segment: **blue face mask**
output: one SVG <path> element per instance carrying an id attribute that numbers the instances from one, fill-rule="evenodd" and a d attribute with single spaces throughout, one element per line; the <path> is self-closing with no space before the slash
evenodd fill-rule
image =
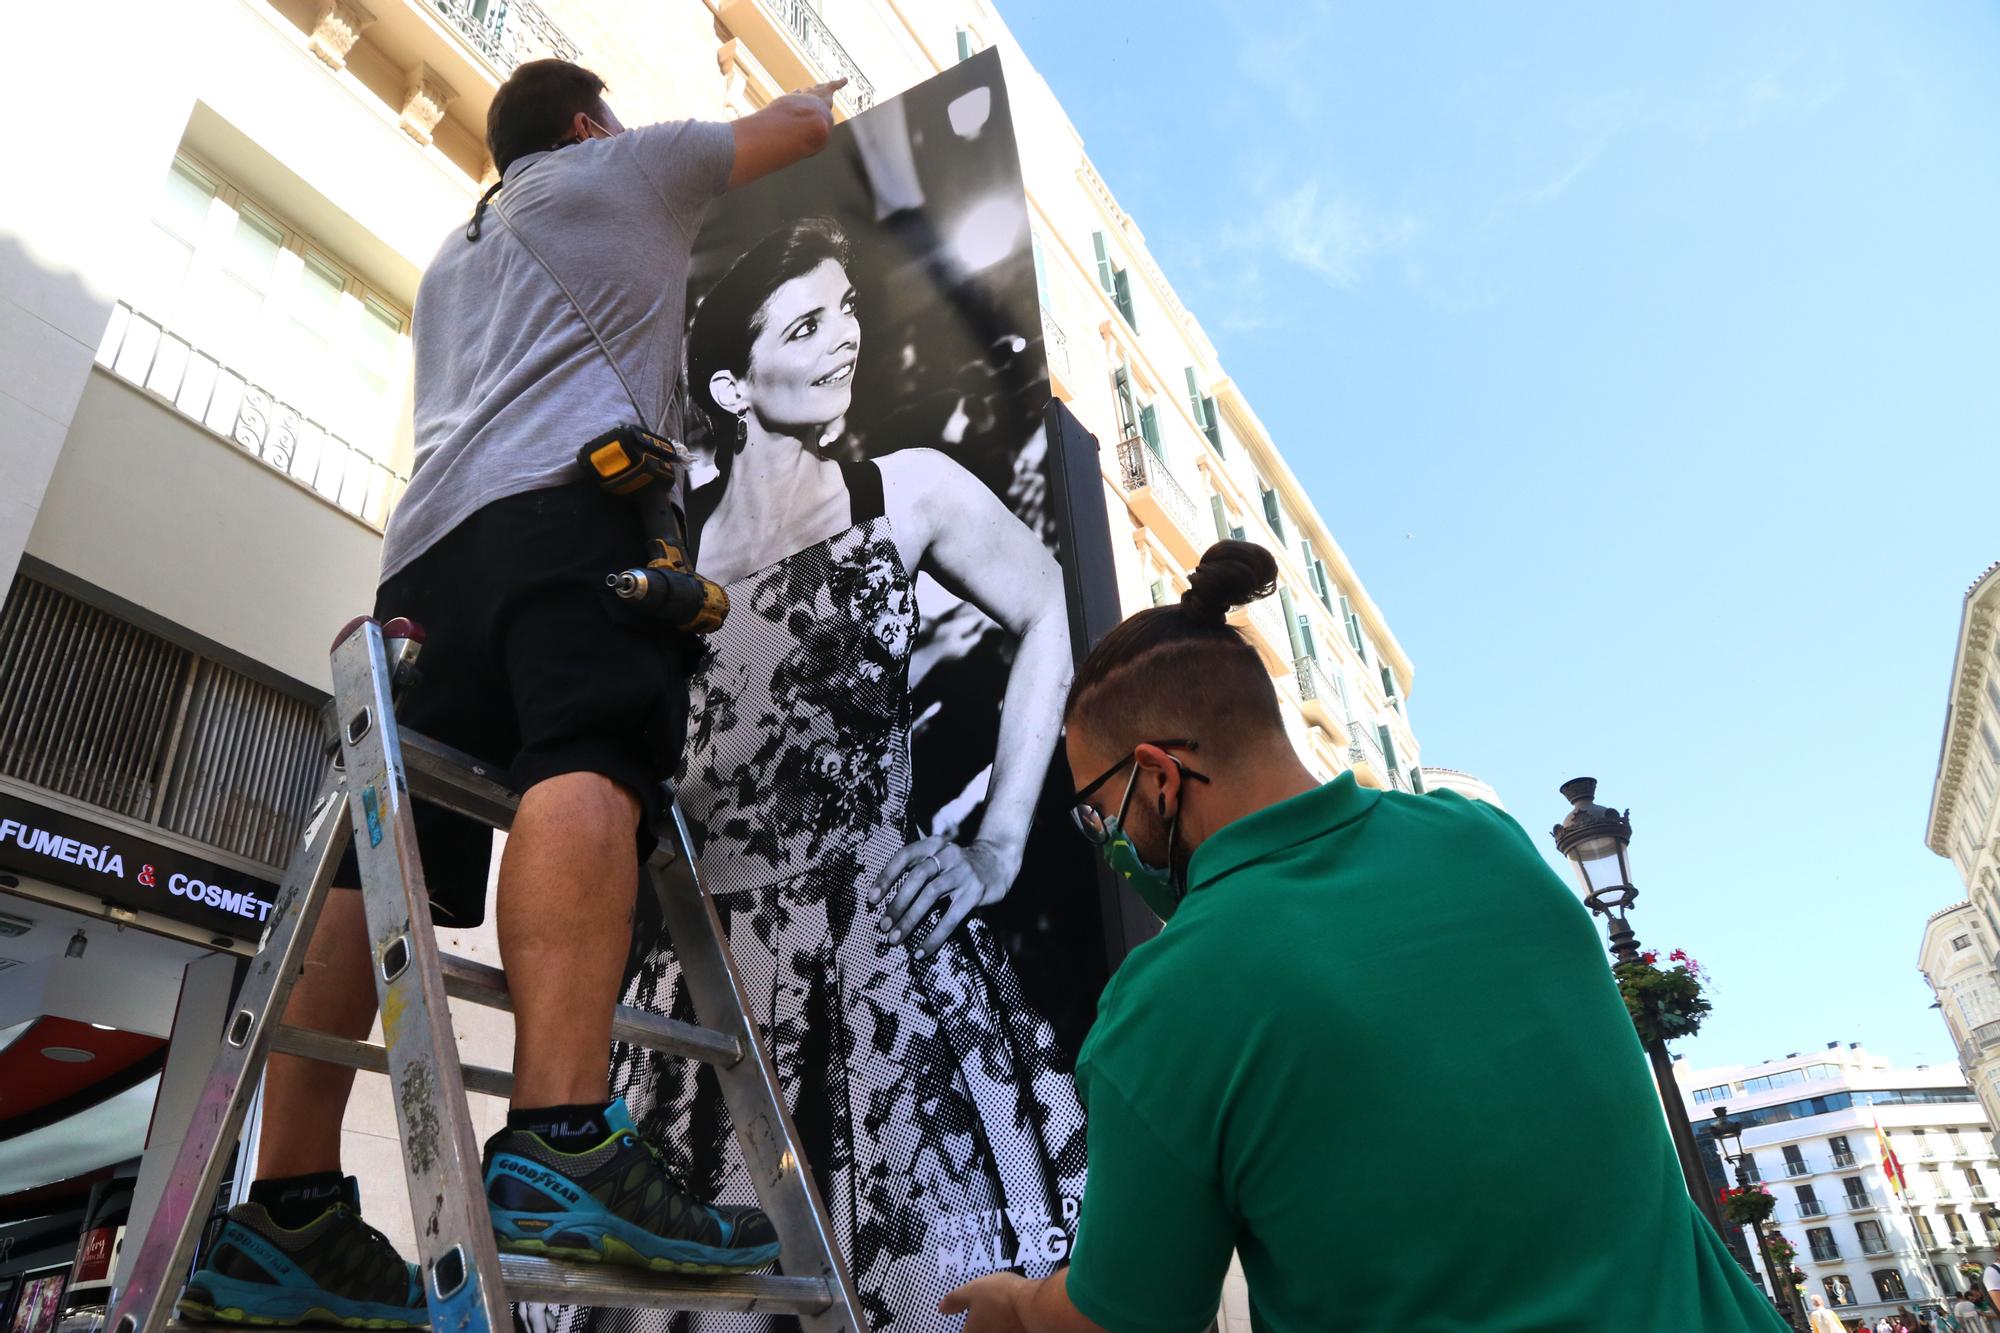
<path id="1" fill-rule="evenodd" d="M 1171 919 L 1185 895 L 1185 887 L 1171 866 L 1157 867 L 1143 859 L 1124 826 L 1123 819 L 1137 775 L 1137 768 L 1128 782 L 1118 815 L 1105 817 L 1102 822 L 1109 839 L 1099 848 L 1107 866 L 1127 881 L 1145 904 L 1163 923 Z M 1168 853 L 1170 860 L 1177 835 L 1178 815 L 1177 810 L 1168 827 Z"/>

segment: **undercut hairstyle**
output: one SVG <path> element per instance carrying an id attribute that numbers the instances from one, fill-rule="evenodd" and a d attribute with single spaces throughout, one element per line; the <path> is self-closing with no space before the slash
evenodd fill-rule
<path id="1" fill-rule="evenodd" d="M 1206 549 L 1179 603 L 1142 610 L 1117 625 L 1096 644 L 1074 675 L 1064 710 L 1065 725 L 1080 726 L 1115 750 L 1125 750 L 1141 742 L 1183 737 L 1198 740 L 1207 750 L 1225 752 L 1270 733 L 1283 736 L 1284 722 L 1271 678 L 1256 650 L 1226 618 L 1231 610 L 1274 592 L 1278 571 L 1274 556 L 1262 547 L 1245 541 L 1221 541 Z"/>
<path id="2" fill-rule="evenodd" d="M 709 385 L 713 376 L 724 369 L 740 376 L 748 372 L 752 346 L 763 330 L 763 309 L 770 296 L 788 281 L 804 276 L 829 259 L 846 268 L 850 265 L 850 244 L 844 231 L 829 217 L 810 217 L 791 221 L 769 233 L 737 258 L 699 302 L 692 319 L 687 346 L 689 389 L 696 404 L 702 408 L 722 445 L 717 449 L 718 467 L 734 451 L 735 416 L 715 401 Z"/>
<path id="3" fill-rule="evenodd" d="M 555 58 L 525 62 L 514 70 L 496 92 L 488 110 L 486 132 L 487 147 L 497 171 L 503 175 L 515 159 L 552 148 L 569 136 L 575 115 L 581 111 L 602 122 L 609 117 L 602 95 L 607 85 L 596 73 L 572 63 Z"/>

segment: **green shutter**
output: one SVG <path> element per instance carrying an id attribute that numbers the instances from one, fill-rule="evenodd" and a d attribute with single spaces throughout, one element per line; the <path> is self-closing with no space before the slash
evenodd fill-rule
<path id="1" fill-rule="evenodd" d="M 1423 780 L 1420 767 L 1413 767 L 1410 771 L 1410 778 L 1414 792 L 1418 794 L 1425 794 L 1427 789 Z"/>
<path id="2" fill-rule="evenodd" d="M 1230 525 L 1229 534 L 1231 540 L 1241 541 L 1246 539 L 1246 529 L 1240 525 Z"/>
<path id="3" fill-rule="evenodd" d="M 1039 299 L 1045 307 L 1049 301 L 1049 288 L 1044 250 L 1038 233 L 1031 231 L 1031 248 Z"/>
<path id="4" fill-rule="evenodd" d="M 973 53 L 971 33 L 967 30 L 960 27 L 957 31 L 957 52 L 958 60 L 962 62 L 970 57 Z"/>
<path id="5" fill-rule="evenodd" d="M 1334 610 L 1330 590 L 1330 584 L 1324 563 L 1316 559 L 1314 563 L 1314 572 L 1318 597 L 1322 603 L 1329 610 Z"/>
<path id="6" fill-rule="evenodd" d="M 1300 630 L 1299 619 L 1288 589 L 1280 586 L 1278 593 L 1281 608 L 1288 630 L 1293 660 L 1307 655 L 1300 640 Z"/>
<path id="7" fill-rule="evenodd" d="M 1126 323 L 1133 331 L 1137 332 L 1136 319 L 1127 271 L 1123 269 L 1115 269 L 1112 274 L 1114 286 L 1114 300 Z"/>
<path id="8" fill-rule="evenodd" d="M 1138 419 L 1140 433 L 1153 454 L 1163 462 L 1165 461 L 1157 423 L 1157 415 L 1155 407 L 1151 404 L 1145 404 L 1139 408 Z"/>
<path id="9" fill-rule="evenodd" d="M 1277 495 L 1274 490 L 1259 487 L 1265 515 L 1272 530 L 1282 542 L 1285 536 Z"/>
<path id="10" fill-rule="evenodd" d="M 1201 398 L 1203 432 L 1217 452 L 1226 456 L 1222 441 L 1215 401 L 1212 397 L 1205 396 Z"/>
<path id="11" fill-rule="evenodd" d="M 1381 746 L 1385 759 L 1388 774 L 1392 776 L 1397 772 L 1397 761 L 1391 733 L 1387 726 L 1378 724 L 1377 729 Z"/>
<path id="12" fill-rule="evenodd" d="M 1092 233 L 1098 274 L 1101 286 L 1107 294 L 1114 295 L 1116 290 L 1113 275 L 1113 269 L 1108 256 L 1104 233 L 1097 231 Z"/>
<path id="13" fill-rule="evenodd" d="M 1195 368 L 1190 366 L 1184 368 L 1191 409 L 1196 421 L 1200 423 L 1204 420 L 1201 405 L 1202 401 Z"/>
<path id="14" fill-rule="evenodd" d="M 1137 433 L 1136 415 L 1130 390 L 1129 374 L 1125 367 L 1121 366 L 1114 369 L 1114 397 L 1118 415 L 1121 438 L 1128 438 Z"/>
<path id="15" fill-rule="evenodd" d="M 1154 579 L 1150 586 L 1151 605 L 1156 606 L 1161 604 L 1166 597 L 1166 579 Z"/>
<path id="16" fill-rule="evenodd" d="M 1392 699 L 1397 697 L 1396 681 L 1392 666 L 1385 664 L 1381 668 L 1381 676 L 1385 697 Z"/>
<path id="17" fill-rule="evenodd" d="M 1296 618 L 1298 634 L 1304 650 L 1304 655 L 1317 661 L 1317 653 L 1309 616 L 1300 613 Z"/>
<path id="18" fill-rule="evenodd" d="M 1231 530 L 1227 520 L 1226 508 L 1222 497 L 1218 495 L 1211 495 L 1212 513 L 1218 541 L 1229 540 Z"/>
<path id="19" fill-rule="evenodd" d="M 1350 600 L 1347 596 L 1343 595 L 1339 597 L 1339 613 L 1343 621 L 1350 644 L 1357 654 L 1362 654 L 1365 663 L 1365 657 L 1358 619 L 1353 611 Z"/>

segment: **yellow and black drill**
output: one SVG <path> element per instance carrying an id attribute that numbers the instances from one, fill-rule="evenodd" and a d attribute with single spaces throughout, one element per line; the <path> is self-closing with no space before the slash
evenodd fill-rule
<path id="1" fill-rule="evenodd" d="M 651 557 L 642 565 L 607 575 L 607 584 L 616 596 L 647 615 L 685 632 L 704 634 L 719 628 L 729 612 L 729 599 L 723 587 L 697 573 L 688 555 L 684 517 L 674 498 L 682 459 L 671 442 L 635 427 L 623 427 L 592 440 L 579 451 L 579 462 L 605 493 L 632 500 L 640 509 Z"/>

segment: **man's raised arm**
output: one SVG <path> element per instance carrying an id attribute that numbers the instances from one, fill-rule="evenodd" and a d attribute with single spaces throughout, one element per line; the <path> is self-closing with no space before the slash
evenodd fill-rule
<path id="1" fill-rule="evenodd" d="M 754 113 L 732 122 L 736 157 L 726 188 L 735 189 L 816 153 L 826 145 L 833 125 L 832 98 L 846 83 L 844 77 L 777 98 Z"/>

